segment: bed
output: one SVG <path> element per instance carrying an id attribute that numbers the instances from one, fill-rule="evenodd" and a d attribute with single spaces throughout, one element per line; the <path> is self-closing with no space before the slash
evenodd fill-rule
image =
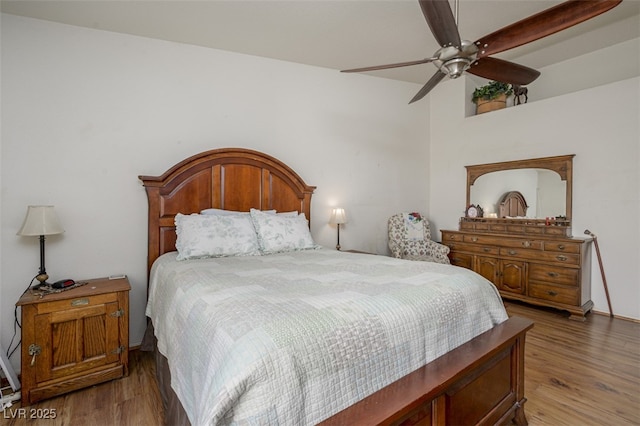
<path id="1" fill-rule="evenodd" d="M 168 424 L 309 424 L 341 425 L 364 424 L 524 424 L 524 337 L 533 324 L 524 318 L 508 318 L 494 287 L 468 270 L 452 266 L 355 253 L 344 253 L 315 246 L 315 242 L 296 237 L 291 248 L 269 234 L 273 225 L 307 227 L 311 217 L 311 197 L 315 188 L 306 184 L 290 167 L 268 155 L 247 149 L 229 148 L 203 152 L 178 163 L 160 176 L 140 176 L 148 196 L 149 325 L 145 346 L 151 341 L 156 351 L 157 375 Z M 249 216 L 255 225 L 261 252 L 244 256 L 216 252 L 212 258 L 185 248 L 188 223 L 226 224 L 225 211 L 241 223 Z"/>

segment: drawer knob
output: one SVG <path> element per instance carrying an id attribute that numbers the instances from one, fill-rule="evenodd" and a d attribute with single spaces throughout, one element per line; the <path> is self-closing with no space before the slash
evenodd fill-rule
<path id="1" fill-rule="evenodd" d="M 565 245 L 561 244 L 559 246 L 558 244 L 558 248 L 559 250 L 563 250 L 565 249 Z"/>
<path id="2" fill-rule="evenodd" d="M 478 240 L 478 238 L 476 237 L 472 237 L 471 240 L 473 242 L 477 242 Z"/>
<path id="3" fill-rule="evenodd" d="M 89 299 L 85 298 L 80 298 L 82 299 L 76 299 L 71 302 L 71 306 L 75 307 L 78 306 L 88 305 L 89 303 Z"/>
<path id="4" fill-rule="evenodd" d="M 557 259 L 561 261 L 566 261 L 568 258 L 566 256 L 562 255 L 560 255 L 556 256 Z"/>
<path id="5" fill-rule="evenodd" d="M 548 274 L 547 272 L 548 276 L 553 277 L 558 277 L 559 275 L 558 273 L 554 272 L 548 272 Z"/>
<path id="6" fill-rule="evenodd" d="M 547 290 L 547 294 L 551 296 L 556 296 L 558 293 L 554 291 L 550 290 L 548 292 Z"/>
<path id="7" fill-rule="evenodd" d="M 523 241 L 522 244 L 523 247 L 527 248 L 531 246 L 531 242 L 529 241 Z"/>
<path id="8" fill-rule="evenodd" d="M 514 250 L 509 250 L 508 253 L 510 255 L 516 255 L 518 252 Z"/>
<path id="9" fill-rule="evenodd" d="M 485 252 L 490 252 L 491 250 L 491 248 L 489 247 L 484 247 L 483 250 Z"/>

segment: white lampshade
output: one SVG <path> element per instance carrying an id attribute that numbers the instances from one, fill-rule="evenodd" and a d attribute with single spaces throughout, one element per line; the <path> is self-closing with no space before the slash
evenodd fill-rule
<path id="1" fill-rule="evenodd" d="M 342 224 L 347 223 L 347 220 L 345 210 L 342 208 L 333 208 L 332 211 L 329 223 L 332 224 Z"/>
<path id="2" fill-rule="evenodd" d="M 21 227 L 17 234 L 21 236 L 30 236 L 51 235 L 63 233 L 64 231 L 54 210 L 54 206 L 28 206 L 27 214 Z"/>

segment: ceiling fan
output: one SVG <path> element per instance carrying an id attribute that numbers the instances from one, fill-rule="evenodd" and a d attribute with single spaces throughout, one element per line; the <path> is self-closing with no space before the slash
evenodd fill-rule
<path id="1" fill-rule="evenodd" d="M 618 5 L 623 0 L 569 0 L 500 29 L 473 42 L 461 39 L 457 28 L 458 0 L 455 1 L 456 18 L 454 16 L 448 0 L 419 0 L 420 7 L 434 37 L 441 47 L 432 57 L 413 61 L 344 70 L 341 72 L 361 72 L 409 66 L 433 62 L 439 69 L 411 100 L 410 103 L 420 100 L 440 82 L 445 76 L 454 79 L 466 71 L 481 77 L 519 86 L 529 84 L 539 76 L 540 72 L 534 69 L 490 56 L 531 42 L 573 26 L 605 12 Z"/>

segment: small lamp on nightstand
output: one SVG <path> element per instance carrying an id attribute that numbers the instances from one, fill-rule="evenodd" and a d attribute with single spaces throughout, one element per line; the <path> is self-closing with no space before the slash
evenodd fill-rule
<path id="1" fill-rule="evenodd" d="M 21 228 L 16 235 L 25 236 L 39 236 L 40 242 L 40 269 L 36 279 L 41 283 L 37 286 L 50 285 L 47 281 L 48 277 L 45 267 L 45 236 L 60 234 L 65 232 L 61 225 L 54 210 L 54 206 L 28 206 L 27 214 Z"/>
<path id="2" fill-rule="evenodd" d="M 332 211 L 329 223 L 337 225 L 337 241 L 336 250 L 340 250 L 341 246 L 340 245 L 340 225 L 347 223 L 345 211 L 343 208 L 333 208 Z"/>

